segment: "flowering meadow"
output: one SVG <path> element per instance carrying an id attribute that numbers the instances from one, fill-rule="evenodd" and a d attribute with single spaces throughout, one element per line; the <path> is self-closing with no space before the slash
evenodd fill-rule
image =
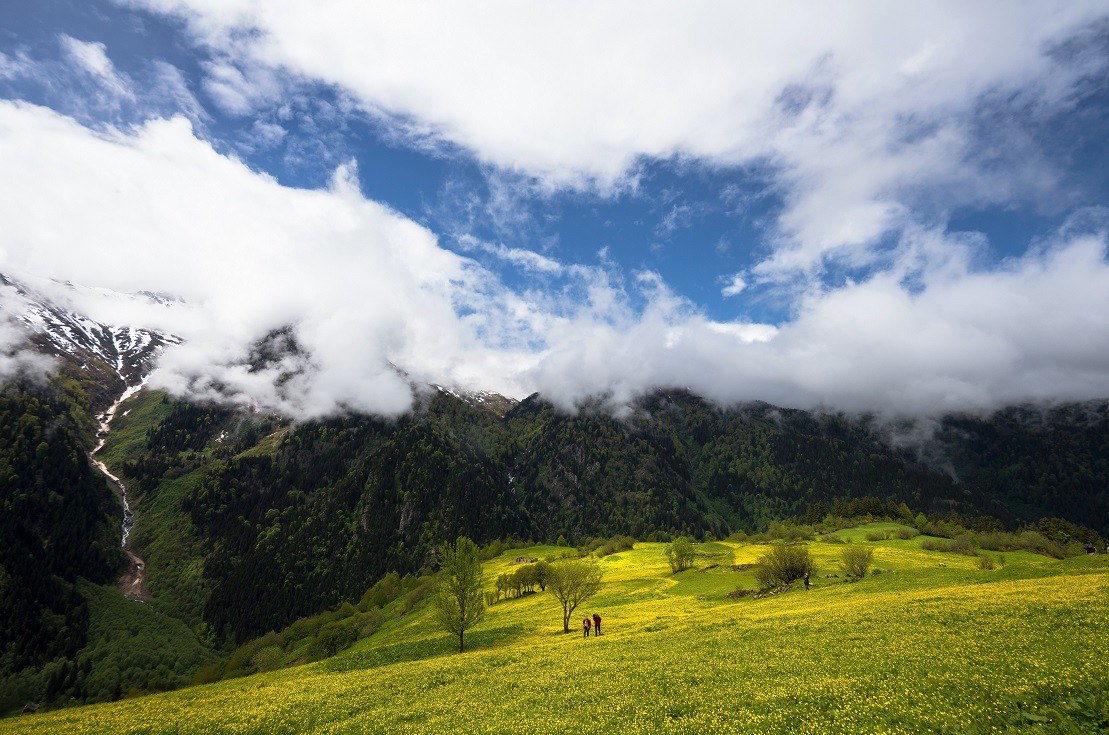
<path id="1" fill-rule="evenodd" d="M 397 733 L 891 733 L 952 732 L 968 723 L 1000 729 L 1012 701 L 1058 698 L 1100 674 L 1109 658 L 1109 557 L 1056 560 L 1020 552 L 997 554 L 998 569 L 978 569 L 975 558 L 922 550 L 920 538 L 866 542 L 861 529 L 837 535 L 873 548 L 877 573 L 851 584 L 836 574 L 841 544 L 809 543 L 816 565 L 811 591 L 798 589 L 763 599 L 726 599 L 726 592 L 756 586 L 748 568 L 767 547 L 725 541 L 699 545 L 695 568 L 672 575 L 659 544 L 644 543 L 599 560 L 605 574 L 605 589 L 576 612 L 576 620 L 596 612 L 604 617 L 601 638 L 562 634 L 560 606 L 543 592 L 494 604 L 467 639 L 467 653 L 456 654 L 457 640 L 436 629 L 427 607 L 395 620 L 342 654 L 318 663 L 146 697 L 0 721 L 0 733 Z M 566 551 L 549 546 L 511 552 L 484 565 L 487 584 L 511 568 L 510 557 L 520 554 L 541 557 Z"/>

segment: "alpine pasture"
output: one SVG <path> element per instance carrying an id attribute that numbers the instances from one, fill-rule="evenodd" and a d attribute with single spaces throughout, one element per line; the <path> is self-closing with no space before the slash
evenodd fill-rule
<path id="1" fill-rule="evenodd" d="M 564 635 L 558 602 L 543 592 L 497 602 L 466 638 L 467 652 L 457 654 L 457 638 L 437 628 L 427 604 L 391 622 L 340 655 L 315 663 L 163 694 L 1 721 L 0 733 L 365 733 L 369 732 L 566 733 L 895 733 L 1004 731 L 1005 723 L 1034 721 L 1037 704 L 1064 701 L 1076 689 L 1098 683 L 1109 657 L 1109 559 L 1106 555 L 1058 560 L 1022 552 L 993 553 L 998 569 L 980 569 L 976 557 L 922 550 L 923 537 L 867 542 L 866 533 L 897 528 L 892 524 L 875 524 L 836 533 L 840 539 L 873 547 L 876 572 L 857 582 L 846 581 L 837 567 L 843 543 L 813 542 L 808 545 L 815 561 L 812 590 L 796 587 L 774 597 L 727 599 L 727 592 L 756 587 L 750 568 L 767 546 L 727 541 L 696 545 L 697 560 L 692 569 L 672 574 L 660 543 L 645 543 L 598 560 L 605 574 L 603 590 L 575 612 L 574 621 L 596 612 L 604 617 L 603 636 L 583 640 L 581 630 Z M 554 546 L 509 551 L 483 566 L 488 590 L 520 554 L 542 558 L 568 551 Z"/>

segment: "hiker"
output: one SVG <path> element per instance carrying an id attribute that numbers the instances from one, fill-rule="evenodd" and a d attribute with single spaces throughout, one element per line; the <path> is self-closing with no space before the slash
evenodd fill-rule
<path id="1" fill-rule="evenodd" d="M 601 615 L 594 613 L 592 617 L 593 622 L 594 636 L 601 636 Z"/>
<path id="2" fill-rule="evenodd" d="M 810 572 L 806 571 L 803 577 L 803 581 L 805 590 L 809 590 L 810 586 Z"/>
<path id="3" fill-rule="evenodd" d="M 590 618 L 586 617 L 587 618 L 583 618 L 583 629 L 584 637 L 588 638 L 590 634 L 591 622 Z"/>

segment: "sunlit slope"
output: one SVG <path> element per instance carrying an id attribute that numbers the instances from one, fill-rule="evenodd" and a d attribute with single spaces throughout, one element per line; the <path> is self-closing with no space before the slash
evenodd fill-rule
<path id="1" fill-rule="evenodd" d="M 0 732 L 125 732 L 346 733 L 379 732 L 751 732 L 922 732 L 938 730 L 1001 710 L 999 692 L 1019 695 L 1069 689 L 1109 659 L 1109 624 L 1104 613 L 1109 594 L 1109 560 L 1105 556 L 1057 561 L 1021 553 L 1004 554 L 1003 568 L 979 571 L 974 558 L 922 551 L 916 540 L 872 542 L 878 568 L 895 570 L 851 584 L 822 576 L 835 573 L 841 545 L 812 543 L 818 569 L 814 588 L 760 600 L 725 600 L 726 591 L 755 586 L 749 572 L 732 571 L 732 565 L 753 562 L 765 547 L 722 543 L 699 546 L 699 567 L 718 564 L 714 569 L 670 575 L 659 544 L 638 544 L 635 549 L 602 559 L 606 589 L 576 614 L 599 612 L 604 618 L 604 636 L 583 641 L 580 630 L 563 636 L 558 604 L 545 593 L 497 603 L 467 639 L 468 652 L 455 655 L 456 639 L 434 629 L 427 608 L 396 621 L 341 655 L 321 663 L 134 700 L 68 710 L 0 723 Z M 485 566 L 490 584 L 519 553 L 543 557 L 555 548 L 511 552 Z"/>

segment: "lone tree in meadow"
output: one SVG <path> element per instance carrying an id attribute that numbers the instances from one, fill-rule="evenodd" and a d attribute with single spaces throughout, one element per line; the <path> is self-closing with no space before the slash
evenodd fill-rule
<path id="1" fill-rule="evenodd" d="M 841 552 L 840 570 L 847 576 L 858 579 L 864 578 L 872 563 L 873 557 L 873 549 L 859 545 L 844 546 Z"/>
<path id="2" fill-rule="evenodd" d="M 595 595 L 602 587 L 602 571 L 596 563 L 587 559 L 578 559 L 550 565 L 547 576 L 547 587 L 563 607 L 564 633 L 570 633 L 569 620 L 574 611 L 581 603 Z"/>
<path id="3" fill-rule="evenodd" d="M 442 575 L 434 597 L 436 618 L 441 627 L 459 637 L 459 651 L 464 652 L 464 633 L 479 621 L 485 610 L 482 582 L 482 565 L 478 548 L 471 540 L 460 536 L 453 545 L 448 543 L 441 546 L 438 552 Z"/>
<path id="4" fill-rule="evenodd" d="M 757 582 L 765 589 L 775 587 L 783 586 L 801 578 L 812 570 L 812 559 L 807 547 L 800 545 L 776 545 L 760 558 L 753 572 Z"/>
<path id="5" fill-rule="evenodd" d="M 693 544 L 686 536 L 679 536 L 667 545 L 665 549 L 665 555 L 670 566 L 673 572 L 677 573 L 686 569 L 692 566 L 695 555 Z"/>

